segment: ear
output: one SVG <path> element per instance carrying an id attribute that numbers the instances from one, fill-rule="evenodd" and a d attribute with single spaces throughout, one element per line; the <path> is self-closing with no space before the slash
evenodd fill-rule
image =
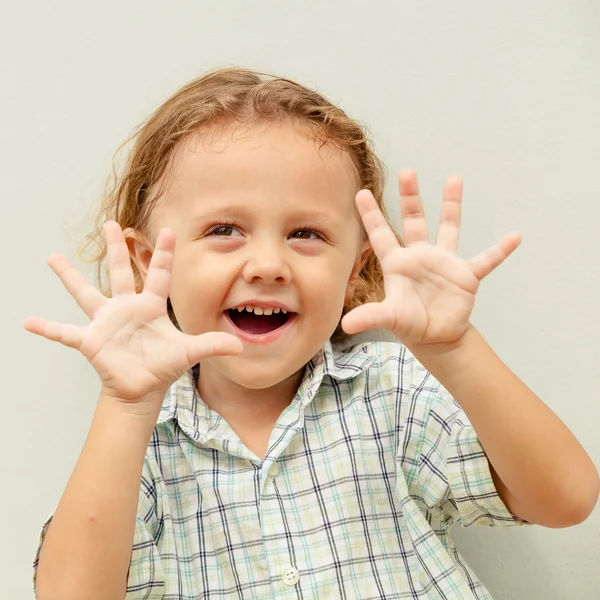
<path id="1" fill-rule="evenodd" d="M 132 228 L 126 228 L 123 232 L 124 234 L 130 257 L 138 269 L 145 284 L 148 269 L 153 252 L 153 248 L 149 241 L 144 235 Z"/>
<path id="2" fill-rule="evenodd" d="M 358 276 L 372 253 L 372 249 L 368 240 L 363 243 L 360 255 L 356 258 L 347 286 L 345 295 L 344 304 L 348 304 L 352 298 L 354 294 L 358 277 Z"/>

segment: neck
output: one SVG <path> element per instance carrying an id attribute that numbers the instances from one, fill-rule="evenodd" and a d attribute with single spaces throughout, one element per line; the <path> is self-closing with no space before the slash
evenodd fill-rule
<path id="1" fill-rule="evenodd" d="M 263 428 L 268 427 L 270 431 L 280 415 L 286 407 L 290 405 L 303 377 L 304 368 L 288 378 L 271 387 L 262 389 L 252 389 L 246 388 L 228 379 L 208 365 L 202 364 L 197 387 L 200 396 L 207 406 L 221 415 L 236 431 L 240 428 Z"/>

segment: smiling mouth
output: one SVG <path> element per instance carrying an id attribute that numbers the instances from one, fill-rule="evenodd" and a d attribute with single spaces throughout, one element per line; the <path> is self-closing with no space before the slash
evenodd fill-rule
<path id="1" fill-rule="evenodd" d="M 285 325 L 288 321 L 296 313 L 285 313 L 281 312 L 277 314 L 265 315 L 260 315 L 245 310 L 239 311 L 235 309 L 229 309 L 227 312 L 230 319 L 237 328 L 250 334 L 259 335 L 269 333 Z"/>

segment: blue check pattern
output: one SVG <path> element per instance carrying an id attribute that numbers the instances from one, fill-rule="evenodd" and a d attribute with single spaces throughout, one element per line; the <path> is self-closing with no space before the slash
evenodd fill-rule
<path id="1" fill-rule="evenodd" d="M 242 442 L 221 416 L 207 407 L 197 395 L 193 370 L 187 373 L 168 390 L 148 448 L 142 478 L 126 600 L 269 599 L 332 599 L 489 600 L 491 596 L 455 548 L 448 532 L 453 524 L 503 526 L 527 524 L 509 512 L 494 487 L 487 458 L 475 432 L 459 405 L 400 343 L 369 342 L 339 352 L 328 343 L 308 365 L 296 396 L 275 425 L 264 460 L 259 460 Z M 34 587 L 38 556 L 51 516 L 43 527 L 34 561 Z"/>

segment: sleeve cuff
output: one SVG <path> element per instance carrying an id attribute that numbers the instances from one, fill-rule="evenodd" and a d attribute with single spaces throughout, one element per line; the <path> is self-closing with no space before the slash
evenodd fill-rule
<path id="1" fill-rule="evenodd" d="M 477 435 L 470 423 L 457 426 L 456 434 L 451 436 L 447 448 L 448 481 L 456 507 L 460 515 L 460 522 L 465 528 L 473 525 L 502 526 L 529 525 L 531 524 L 512 514 L 501 499 L 493 482 L 489 462 Z"/>
<path id="2" fill-rule="evenodd" d="M 165 589 L 165 578 L 161 559 L 155 542 L 144 521 L 138 516 L 136 520 L 136 525 L 128 575 L 127 589 L 125 600 L 162 600 Z"/>
<path id="3" fill-rule="evenodd" d="M 37 572 L 39 561 L 40 551 L 51 521 L 55 513 L 51 513 L 46 520 L 43 526 L 39 535 L 37 547 L 34 558 L 33 563 L 32 581 L 34 593 L 34 598 L 38 599 L 37 598 L 37 589 L 36 584 Z"/>
<path id="4" fill-rule="evenodd" d="M 125 600 L 158 600 L 163 598 L 165 587 L 165 578 L 158 549 L 143 520 L 138 517 L 136 521 L 134 540 L 130 562 Z M 34 595 L 37 600 L 36 582 L 40 551 L 50 524 L 55 513 L 51 513 L 46 520 L 40 533 L 37 547 L 33 562 L 33 570 L 32 579 Z"/>

